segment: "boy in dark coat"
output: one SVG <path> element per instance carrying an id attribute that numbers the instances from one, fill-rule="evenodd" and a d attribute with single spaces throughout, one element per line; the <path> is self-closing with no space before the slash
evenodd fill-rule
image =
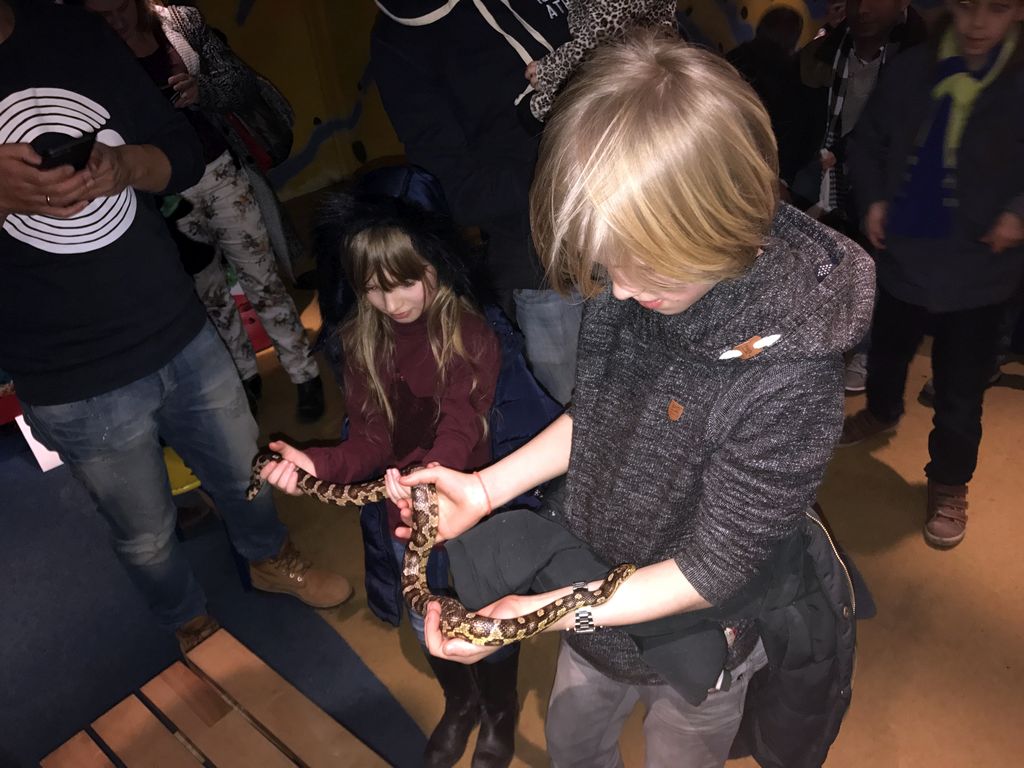
<path id="1" fill-rule="evenodd" d="M 938 27 L 933 42 L 902 57 L 876 93 L 856 131 L 850 153 L 852 177 L 865 213 L 864 231 L 878 250 L 879 294 L 868 361 L 867 408 L 847 419 L 841 444 L 848 445 L 894 429 L 902 414 L 907 368 L 927 328 L 935 335 L 932 356 L 935 393 L 934 428 L 929 438 L 928 497 L 924 538 L 935 547 L 953 547 L 964 538 L 967 519 L 967 488 L 977 464 L 984 390 L 995 366 L 1002 306 L 1020 286 L 1024 268 L 1024 55 L 1020 41 L 1024 4 L 1021 0 L 978 0 L 949 4 L 951 17 Z"/>

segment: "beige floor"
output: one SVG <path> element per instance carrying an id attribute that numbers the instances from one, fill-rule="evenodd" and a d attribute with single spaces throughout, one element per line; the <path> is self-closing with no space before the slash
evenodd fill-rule
<path id="1" fill-rule="evenodd" d="M 928 358 L 922 354 L 913 364 L 908 385 L 908 412 L 895 437 L 838 451 L 828 473 L 819 498 L 840 541 L 855 558 L 878 603 L 878 617 L 859 623 L 859 647 L 853 703 L 826 765 L 836 768 L 996 768 L 1024 765 L 1024 564 L 1018 550 L 1024 539 L 1024 364 L 1006 365 L 1002 383 L 987 393 L 980 466 L 971 488 L 971 524 L 964 543 L 951 552 L 938 552 L 927 547 L 920 536 L 924 502 L 924 479 L 930 412 L 912 399 L 928 375 Z M 407 626 L 395 630 L 367 612 L 362 587 L 362 556 L 356 512 L 325 507 L 307 498 L 278 498 L 281 514 L 299 545 L 320 563 L 341 571 L 357 585 L 357 595 L 347 606 L 321 614 L 357 652 L 427 733 L 442 713 L 442 697 Z M 543 720 L 557 645 L 556 637 L 547 636 L 524 644 L 519 682 L 523 706 L 518 735 L 516 766 L 546 766 Z M 266 382 L 260 421 L 263 439 L 283 435 L 298 441 L 333 440 L 339 433 L 344 403 L 327 373 L 328 412 L 316 426 L 298 426 L 293 417 L 295 393 L 271 352 L 263 352 L 259 361 Z M 643 766 L 642 713 L 637 711 L 623 732 L 622 747 L 627 768 Z M 316 328 L 320 320 L 311 293 L 296 292 L 307 328 Z M 862 396 L 848 399 L 849 410 L 862 406 Z M 754 766 L 753 761 L 734 761 L 729 766 Z"/>

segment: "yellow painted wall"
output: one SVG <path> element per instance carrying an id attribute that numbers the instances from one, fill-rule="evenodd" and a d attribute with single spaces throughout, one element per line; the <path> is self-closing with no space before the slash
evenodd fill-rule
<path id="1" fill-rule="evenodd" d="M 309 153 L 311 161 L 285 182 L 280 193 L 285 199 L 317 190 L 348 175 L 362 164 L 363 153 L 352 146 L 358 141 L 364 146 L 366 160 L 402 153 L 402 148 L 388 122 L 375 88 L 370 87 L 364 95 L 359 88 L 369 57 L 369 32 L 377 11 L 371 0 L 253 0 L 243 25 L 238 25 L 239 0 L 201 0 L 196 3 L 209 23 L 225 32 L 233 49 L 259 72 L 267 77 L 288 97 L 296 113 L 293 162 L 310 141 L 332 120 L 344 124 Z"/>
<path id="2" fill-rule="evenodd" d="M 225 31 L 234 49 L 257 70 L 272 80 L 288 97 L 296 111 L 295 141 L 292 158 L 272 175 L 284 199 L 315 191 L 352 173 L 367 160 L 401 154 L 402 148 L 391 128 L 374 85 L 360 89 L 369 57 L 369 33 L 377 11 L 372 0 L 197 0 L 209 23 Z M 783 5 L 796 9 L 805 19 L 805 41 L 812 38 L 829 0 L 679 0 L 682 23 L 694 41 L 725 52 L 752 36 L 757 23 L 770 8 Z M 942 0 L 916 0 L 915 5 L 930 8 L 939 4 Z"/>

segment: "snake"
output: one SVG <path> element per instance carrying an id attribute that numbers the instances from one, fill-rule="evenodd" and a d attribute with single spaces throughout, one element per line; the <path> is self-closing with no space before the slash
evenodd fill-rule
<path id="1" fill-rule="evenodd" d="M 635 573 L 637 565 L 626 563 L 612 568 L 595 589 L 576 588 L 571 594 L 556 599 L 528 614 L 510 618 L 492 618 L 467 609 L 454 597 L 433 594 L 427 584 L 427 561 L 437 539 L 439 512 L 437 489 L 432 483 L 412 486 L 412 532 L 404 554 L 401 583 L 403 597 L 411 610 L 425 616 L 429 601 L 440 603 L 440 626 L 442 634 L 450 638 L 458 638 L 479 646 L 504 646 L 530 638 L 580 608 L 592 608 L 607 602 L 626 579 Z M 339 506 L 364 505 L 385 500 L 387 496 L 384 478 L 363 483 L 342 484 L 327 482 L 296 466 L 297 488 L 301 493 L 325 503 Z M 262 450 L 253 458 L 251 480 L 245 496 L 251 502 L 260 492 L 265 482 L 261 474 L 266 465 L 284 459 L 280 454 L 269 450 Z M 404 472 L 409 473 L 422 467 L 411 467 Z"/>

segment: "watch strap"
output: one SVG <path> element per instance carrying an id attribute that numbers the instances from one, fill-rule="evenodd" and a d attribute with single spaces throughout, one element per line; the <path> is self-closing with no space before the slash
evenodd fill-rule
<path id="1" fill-rule="evenodd" d="M 585 606 L 579 607 L 575 610 L 573 631 L 578 634 L 582 634 L 593 633 L 596 629 L 591 609 Z M 574 593 L 581 591 L 587 591 L 586 582 L 577 582 L 572 585 Z"/>

